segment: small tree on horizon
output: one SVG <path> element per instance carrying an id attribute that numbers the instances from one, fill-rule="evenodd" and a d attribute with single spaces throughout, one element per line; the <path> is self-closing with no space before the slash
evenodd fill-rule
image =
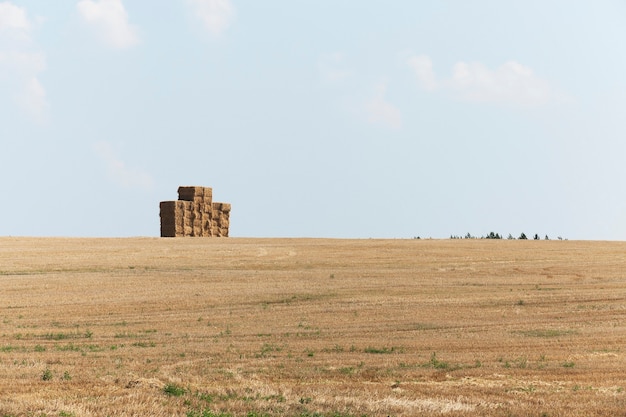
<path id="1" fill-rule="evenodd" d="M 521 240 L 527 240 L 527 235 L 526 237 L 525 233 L 522 232 L 519 238 Z"/>

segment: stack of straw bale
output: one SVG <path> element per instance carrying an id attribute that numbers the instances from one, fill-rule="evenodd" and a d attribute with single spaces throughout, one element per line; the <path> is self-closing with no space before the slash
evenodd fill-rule
<path id="1" fill-rule="evenodd" d="M 217 202 L 212 204 L 212 210 L 213 214 L 211 232 L 213 236 L 224 237 L 228 237 L 229 227 L 229 221 L 231 206 L 229 203 L 221 203 Z"/>
<path id="2" fill-rule="evenodd" d="M 217 236 L 228 237 L 229 220 L 231 205 L 227 203 L 212 203 L 212 188 L 192 186 L 182 186 L 178 188 L 179 201 L 165 201 L 160 203 L 161 231 L 161 237 L 180 237 L 184 236 L 205 237 Z"/>

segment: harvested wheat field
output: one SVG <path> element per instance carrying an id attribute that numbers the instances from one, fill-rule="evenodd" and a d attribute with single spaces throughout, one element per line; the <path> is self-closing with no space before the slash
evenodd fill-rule
<path id="1" fill-rule="evenodd" d="M 604 242 L 489 240 L 386 240 L 142 238 L 117 239 L 0 238 L 0 416 L 415 416 L 626 416 L 626 242 Z"/>

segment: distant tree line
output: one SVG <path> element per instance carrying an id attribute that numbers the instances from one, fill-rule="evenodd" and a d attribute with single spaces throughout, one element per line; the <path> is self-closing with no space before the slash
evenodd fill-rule
<path id="1" fill-rule="evenodd" d="M 486 235 L 478 237 L 474 236 L 470 233 L 468 233 L 464 236 L 455 235 L 451 235 L 449 239 L 504 239 L 503 236 L 498 233 L 491 232 Z M 526 234 L 522 232 L 516 239 L 513 235 L 509 233 L 506 239 L 511 240 L 517 239 L 520 240 L 527 240 L 529 239 Z M 541 240 L 540 236 L 538 234 L 534 234 L 532 238 L 534 240 Z M 550 240 L 549 236 L 546 234 L 543 239 L 544 240 Z M 559 240 L 564 240 L 560 235 L 556 238 Z"/>

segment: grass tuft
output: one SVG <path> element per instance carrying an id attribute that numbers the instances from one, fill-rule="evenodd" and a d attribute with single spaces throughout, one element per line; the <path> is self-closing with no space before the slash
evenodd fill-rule
<path id="1" fill-rule="evenodd" d="M 534 329 L 530 330 L 520 331 L 513 332 L 527 337 L 551 338 L 556 337 L 574 335 L 578 332 L 574 330 L 547 329 Z"/>
<path id="2" fill-rule="evenodd" d="M 381 348 L 370 347 L 366 347 L 364 350 L 365 353 L 376 354 L 390 354 L 394 353 L 398 351 L 398 349 L 394 347 L 389 348 L 385 347 Z"/>
<path id="3" fill-rule="evenodd" d="M 50 372 L 50 369 L 46 368 L 43 373 L 42 372 L 41 379 L 44 381 L 49 381 L 53 379 L 53 375 L 51 370 Z"/>
<path id="4" fill-rule="evenodd" d="M 183 395 L 187 392 L 185 388 L 182 387 L 175 384 L 168 384 L 163 388 L 163 392 L 168 395 L 178 397 Z"/>

